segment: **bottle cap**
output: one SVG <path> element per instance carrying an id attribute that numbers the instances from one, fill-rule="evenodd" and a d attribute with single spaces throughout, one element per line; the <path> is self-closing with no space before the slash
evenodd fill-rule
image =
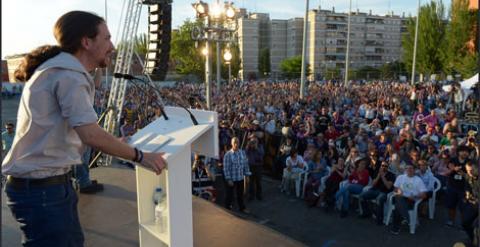
<path id="1" fill-rule="evenodd" d="M 162 192 L 162 188 L 161 187 L 157 187 L 155 191 L 158 192 Z"/>

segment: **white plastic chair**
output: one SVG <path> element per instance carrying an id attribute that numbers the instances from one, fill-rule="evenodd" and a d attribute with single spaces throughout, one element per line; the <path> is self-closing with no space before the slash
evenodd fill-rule
<path id="1" fill-rule="evenodd" d="M 305 195 L 306 183 L 308 179 L 308 175 L 311 173 L 309 171 L 305 171 L 302 175 L 301 173 L 301 185 L 302 183 L 301 198 L 303 199 Z"/>
<path id="2" fill-rule="evenodd" d="M 415 201 L 414 208 L 408 211 L 409 217 L 409 224 L 410 234 L 415 234 L 416 226 L 419 225 L 418 220 L 418 207 L 423 200 L 420 199 Z M 440 190 L 441 186 L 440 181 L 436 178 L 434 178 L 434 191 L 433 189 L 432 197 L 428 199 L 429 219 L 433 219 L 434 217 L 436 197 L 436 193 Z M 392 191 L 389 195 L 387 199 L 388 206 L 387 207 L 387 213 L 384 219 L 386 225 L 390 223 L 392 213 L 395 207 L 393 204 L 393 199 L 394 195 Z"/>
<path id="3" fill-rule="evenodd" d="M 324 191 L 326 187 L 326 182 L 328 178 L 331 174 L 332 173 L 331 168 L 327 166 L 328 173 L 327 174 L 327 175 L 321 178 L 321 183 L 318 190 L 318 193 L 320 193 Z"/>
<path id="4" fill-rule="evenodd" d="M 304 188 L 304 184 L 302 187 L 302 181 L 306 181 L 306 176 L 308 176 L 308 168 L 307 166 L 303 166 L 305 167 L 301 169 L 303 170 L 295 175 L 297 175 L 294 182 L 295 186 L 295 192 L 297 197 L 300 197 L 301 195 L 301 188 Z M 291 180 L 289 179 L 285 179 L 284 175 L 283 177 L 282 175 L 281 189 L 282 191 L 286 189 L 286 190 L 290 190 L 290 186 Z M 284 173 L 285 175 L 285 170 L 288 168 L 284 168 Z"/>
<path id="5" fill-rule="evenodd" d="M 436 196 L 437 192 L 441 189 L 441 183 L 438 179 L 434 177 L 434 189 L 431 198 L 428 199 L 428 205 L 429 215 L 429 219 L 434 219 L 435 208 L 436 200 Z"/>
<path id="6" fill-rule="evenodd" d="M 295 188 L 296 196 L 304 198 L 303 197 L 305 186 L 309 172 L 308 171 L 308 167 L 306 164 L 303 168 L 303 171 L 299 173 L 297 178 L 295 180 Z"/>

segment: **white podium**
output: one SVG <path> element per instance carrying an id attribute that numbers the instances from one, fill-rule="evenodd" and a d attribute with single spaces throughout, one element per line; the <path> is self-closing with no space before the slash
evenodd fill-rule
<path id="1" fill-rule="evenodd" d="M 168 164 L 167 168 L 158 176 L 152 171 L 140 166 L 136 167 L 138 215 L 139 224 L 140 246 L 145 247 L 154 246 L 187 247 L 193 246 L 192 201 L 191 176 L 191 153 L 194 152 L 211 157 L 218 157 L 219 150 L 218 141 L 218 118 L 216 112 L 197 110 L 190 110 L 200 124 L 194 126 L 192 121 L 185 109 L 178 107 L 165 107 L 165 111 L 169 119 L 160 118 L 136 133 L 131 139 L 130 144 L 144 151 L 165 152 L 164 156 Z M 161 233 L 155 222 L 153 196 L 155 188 L 159 186 L 166 190 L 168 223 L 168 231 Z"/>

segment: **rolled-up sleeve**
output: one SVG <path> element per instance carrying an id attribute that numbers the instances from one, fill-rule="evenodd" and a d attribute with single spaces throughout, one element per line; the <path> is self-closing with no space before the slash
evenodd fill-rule
<path id="1" fill-rule="evenodd" d="M 94 88 L 83 74 L 66 73 L 63 75 L 69 75 L 59 77 L 60 79 L 56 82 L 55 93 L 60 109 L 62 115 L 67 121 L 70 127 L 74 128 L 80 126 L 97 122 L 97 115 L 94 110 L 93 105 L 93 98 Z"/>

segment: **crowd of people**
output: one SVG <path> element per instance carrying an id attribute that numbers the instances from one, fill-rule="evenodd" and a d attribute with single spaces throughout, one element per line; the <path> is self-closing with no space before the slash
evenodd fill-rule
<path id="1" fill-rule="evenodd" d="M 239 146 L 248 168 L 240 174 L 251 176 L 249 199 L 262 199 L 261 175 L 268 172 L 282 180 L 281 190 L 289 193 L 302 174 L 309 173 L 305 188 L 305 198 L 309 206 L 320 205 L 329 210 L 338 205 L 341 218 L 348 215 L 351 195 L 358 195 L 362 200 L 362 218 L 374 214 L 379 224 L 383 222 L 383 207 L 389 192 L 395 191 L 395 207 L 392 232 L 398 233 L 402 217 L 406 218 L 415 201 L 431 197 L 435 178 L 440 181 L 442 198 L 449 211 L 447 226 L 453 226 L 458 208 L 463 211 L 463 226 L 473 239 L 473 221 L 479 219 L 475 209 L 478 204 L 478 167 L 480 148 L 477 130 L 473 124 L 467 129 L 462 127 L 467 112 L 479 112 L 480 104 L 475 93 L 463 102 L 457 100 L 454 92 L 445 92 L 436 83 L 426 83 L 413 86 L 396 82 L 371 82 L 363 84 L 355 83 L 345 86 L 330 81 L 325 83 L 311 83 L 307 88 L 307 96 L 303 99 L 299 99 L 299 84 L 295 82 L 254 82 L 242 83 L 236 82 L 213 89 L 212 110 L 218 112 L 219 126 L 220 160 L 205 162 L 213 165 L 212 174 L 222 174 L 225 178 L 228 193 L 226 207 L 231 208 L 233 189 L 240 194 L 244 192 L 239 187 L 243 180 L 225 172 L 223 167 L 231 158 L 233 137 Z M 156 94 L 133 87 L 127 92 L 121 126 L 121 135 L 128 136 L 157 118 L 161 117 Z M 177 83 L 173 88 L 160 89 L 161 96 L 166 105 L 180 105 L 205 109 L 205 87 L 200 84 Z M 374 211 L 368 203 L 375 198 L 379 205 Z M 246 210 L 242 200 L 239 206 L 240 210 Z"/>
<path id="2" fill-rule="evenodd" d="M 22 94 L 23 88 L 24 87 L 23 83 L 16 83 L 2 82 L 2 89 L 1 94 L 3 99 L 18 98 Z"/>

